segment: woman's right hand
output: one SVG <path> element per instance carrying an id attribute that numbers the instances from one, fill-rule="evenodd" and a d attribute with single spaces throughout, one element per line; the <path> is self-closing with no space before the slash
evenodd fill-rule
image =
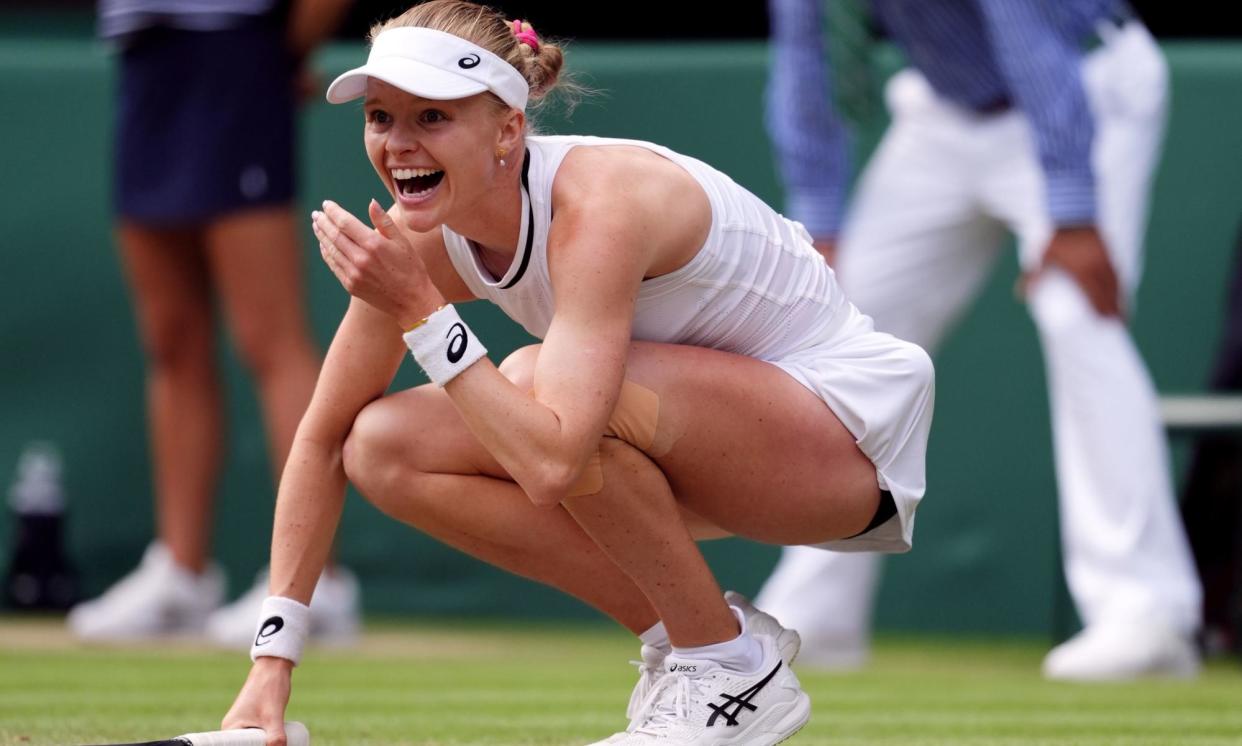
<path id="1" fill-rule="evenodd" d="M 287 659 L 271 657 L 260 657 L 255 661 L 241 690 L 222 722 L 222 730 L 256 727 L 263 729 L 267 736 L 267 746 L 286 746 L 286 736 L 284 730 L 284 717 L 290 694 L 293 663 Z"/>

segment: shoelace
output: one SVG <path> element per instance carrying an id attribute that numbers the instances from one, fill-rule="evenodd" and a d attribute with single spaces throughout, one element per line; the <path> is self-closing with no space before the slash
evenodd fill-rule
<path id="1" fill-rule="evenodd" d="M 635 720 L 649 694 L 655 686 L 663 672 L 662 666 L 650 666 L 640 660 L 632 660 L 628 663 L 637 667 L 639 672 L 639 679 L 631 693 L 630 699 L 626 711 L 626 715 L 631 721 Z"/>
<path id="2" fill-rule="evenodd" d="M 691 704 L 696 696 L 701 696 L 698 679 L 679 673 L 670 673 L 661 677 L 643 704 L 640 712 L 635 716 L 631 732 L 646 735 L 659 736 L 683 724 L 690 716 Z"/>

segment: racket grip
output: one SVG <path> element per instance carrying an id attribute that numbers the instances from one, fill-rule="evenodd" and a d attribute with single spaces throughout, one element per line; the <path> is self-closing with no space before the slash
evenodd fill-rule
<path id="1" fill-rule="evenodd" d="M 193 746 L 266 746 L 266 732 L 258 728 L 247 728 L 245 729 L 223 730 L 182 735 L 177 738 L 187 742 Z M 307 728 L 300 722 L 288 720 L 285 724 L 286 737 L 288 746 L 310 746 L 310 737 Z"/>

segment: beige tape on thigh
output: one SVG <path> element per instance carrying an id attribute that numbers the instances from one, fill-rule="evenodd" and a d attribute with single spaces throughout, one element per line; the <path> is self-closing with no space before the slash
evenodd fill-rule
<path id="1" fill-rule="evenodd" d="M 605 436 L 619 439 L 647 453 L 654 442 L 659 418 L 659 397 L 654 391 L 626 379 L 622 384 L 617 403 L 605 429 Z M 578 479 L 570 488 L 567 497 L 575 497 L 596 494 L 602 490 L 604 483 L 600 456 L 598 448 L 591 456 Z"/>

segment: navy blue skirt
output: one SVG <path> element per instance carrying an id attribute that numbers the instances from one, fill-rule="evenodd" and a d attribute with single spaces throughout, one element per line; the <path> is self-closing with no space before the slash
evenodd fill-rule
<path id="1" fill-rule="evenodd" d="M 286 48 L 283 24 L 276 18 L 262 18 L 229 30 L 204 32 L 157 27 L 140 32 L 121 52 L 115 148 L 115 196 L 117 213 L 128 219 L 154 225 L 181 225 L 199 223 L 245 209 L 293 201 L 296 99 L 293 61 Z"/>

